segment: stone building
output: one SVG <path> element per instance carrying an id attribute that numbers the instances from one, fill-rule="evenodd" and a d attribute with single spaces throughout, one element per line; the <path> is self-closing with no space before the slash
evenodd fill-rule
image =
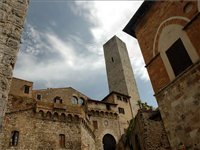
<path id="1" fill-rule="evenodd" d="M 199 43 L 200 35 L 200 1 L 189 1 L 183 0 L 181 1 L 145 1 L 132 18 L 124 29 L 125 32 L 138 39 L 138 40 L 146 65 L 159 107 L 166 132 L 172 149 L 177 149 L 180 147 L 184 147 L 191 150 L 200 149 L 200 102 L 200 59 L 200 47 Z"/>
<path id="2" fill-rule="evenodd" d="M 152 110 L 140 109 L 137 114 L 134 120 L 131 125 L 132 129 L 129 139 L 129 144 L 132 149 L 141 150 L 169 150 L 171 149 L 169 143 L 163 123 L 159 110 Z"/>
<path id="3" fill-rule="evenodd" d="M 117 81 L 115 77 L 115 83 L 109 81 L 109 87 L 112 86 L 108 95 L 101 100 L 94 100 L 71 87 L 40 89 L 33 90 L 33 82 L 28 81 L 16 78 L 13 78 L 8 100 L 7 111 L 4 120 L 2 133 L 0 137 L 0 149 L 57 149 L 80 150 L 115 150 L 118 141 L 124 133 L 130 121 L 134 116 L 138 108 L 135 105 L 139 98 L 128 55 L 125 45 L 118 37 L 114 36 L 106 45 L 109 43 L 114 43 L 108 48 L 110 49 L 105 48 L 105 52 L 109 50 L 113 53 L 105 53 L 106 58 L 107 72 L 108 72 L 114 68 L 108 65 L 108 61 L 114 60 L 118 67 L 120 73 Z M 136 91 L 127 90 L 127 82 L 133 83 L 132 85 L 128 85 L 131 89 Z M 116 89 L 126 89 L 121 91 L 113 91 Z M 114 54 L 120 52 L 123 56 Z M 109 74 L 109 80 L 113 81 Z M 134 101 L 134 108 L 132 105 L 132 101 Z M 113 71 L 117 71 L 116 67 Z M 125 78 L 124 74 L 128 75 Z M 117 46 L 120 49 L 116 49 Z"/>

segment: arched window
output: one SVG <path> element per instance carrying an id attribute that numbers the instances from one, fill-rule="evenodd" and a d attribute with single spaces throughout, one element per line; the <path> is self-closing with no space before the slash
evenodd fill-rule
<path id="1" fill-rule="evenodd" d="M 81 97 L 78 101 L 79 105 L 84 105 L 84 99 L 82 98 Z"/>
<path id="2" fill-rule="evenodd" d="M 10 145 L 13 146 L 17 146 L 19 138 L 19 131 L 13 131 L 11 132 L 11 136 Z"/>
<path id="3" fill-rule="evenodd" d="M 71 99 L 72 104 L 78 104 L 78 100 L 77 97 L 73 96 Z"/>
<path id="4" fill-rule="evenodd" d="M 185 70 L 194 63 L 198 61 L 198 55 L 194 47 L 187 34 L 183 29 L 183 26 L 176 24 L 172 24 L 163 28 L 160 34 L 158 41 L 158 52 L 160 52 L 160 55 L 164 63 L 165 67 L 170 79 L 172 80 L 174 79 Z"/>
<path id="5" fill-rule="evenodd" d="M 51 119 L 52 117 L 52 116 L 51 112 L 48 111 L 46 115 L 47 120 L 48 119 Z"/>
<path id="6" fill-rule="evenodd" d="M 54 103 L 62 103 L 62 101 L 61 97 L 57 96 L 53 99 Z"/>

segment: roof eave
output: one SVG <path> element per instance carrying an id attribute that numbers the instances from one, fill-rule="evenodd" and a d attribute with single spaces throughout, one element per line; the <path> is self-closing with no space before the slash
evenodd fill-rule
<path id="1" fill-rule="evenodd" d="M 142 15 L 143 17 L 146 12 L 147 14 L 147 12 L 151 6 L 155 1 L 144 1 L 137 11 L 128 23 L 123 30 L 124 32 L 134 37 L 135 38 L 137 38 L 135 32 L 136 27 L 138 23 L 142 18 Z"/>

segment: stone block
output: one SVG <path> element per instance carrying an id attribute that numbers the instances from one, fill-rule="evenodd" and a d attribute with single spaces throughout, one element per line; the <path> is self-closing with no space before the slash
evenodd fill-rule
<path id="1" fill-rule="evenodd" d="M 16 40 L 12 38 L 8 38 L 7 41 L 6 45 L 9 47 L 16 49 L 20 48 L 19 47 L 20 41 L 18 40 Z"/>

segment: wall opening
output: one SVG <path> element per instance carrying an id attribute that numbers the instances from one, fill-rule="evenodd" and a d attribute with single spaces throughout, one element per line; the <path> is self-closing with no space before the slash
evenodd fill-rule
<path id="1" fill-rule="evenodd" d="M 173 71 L 175 75 L 176 76 L 180 74 L 182 72 L 187 68 L 193 64 L 191 60 L 189 55 L 188 55 L 187 51 L 184 46 L 182 40 L 179 38 L 166 52 L 166 54 L 172 67 Z"/>
<path id="2" fill-rule="evenodd" d="M 17 146 L 19 138 L 19 131 L 12 131 L 11 135 L 10 146 Z"/>
<path id="3" fill-rule="evenodd" d="M 24 93 L 29 94 L 30 86 L 26 85 L 24 85 Z"/>
<path id="4" fill-rule="evenodd" d="M 65 135 L 63 134 L 61 134 L 59 135 L 60 139 L 60 146 L 61 148 L 65 148 Z"/>
<path id="5" fill-rule="evenodd" d="M 110 134 L 106 134 L 105 136 L 104 134 L 103 141 L 103 146 L 104 150 L 115 150 L 116 148 L 116 142 L 114 137 Z"/>

